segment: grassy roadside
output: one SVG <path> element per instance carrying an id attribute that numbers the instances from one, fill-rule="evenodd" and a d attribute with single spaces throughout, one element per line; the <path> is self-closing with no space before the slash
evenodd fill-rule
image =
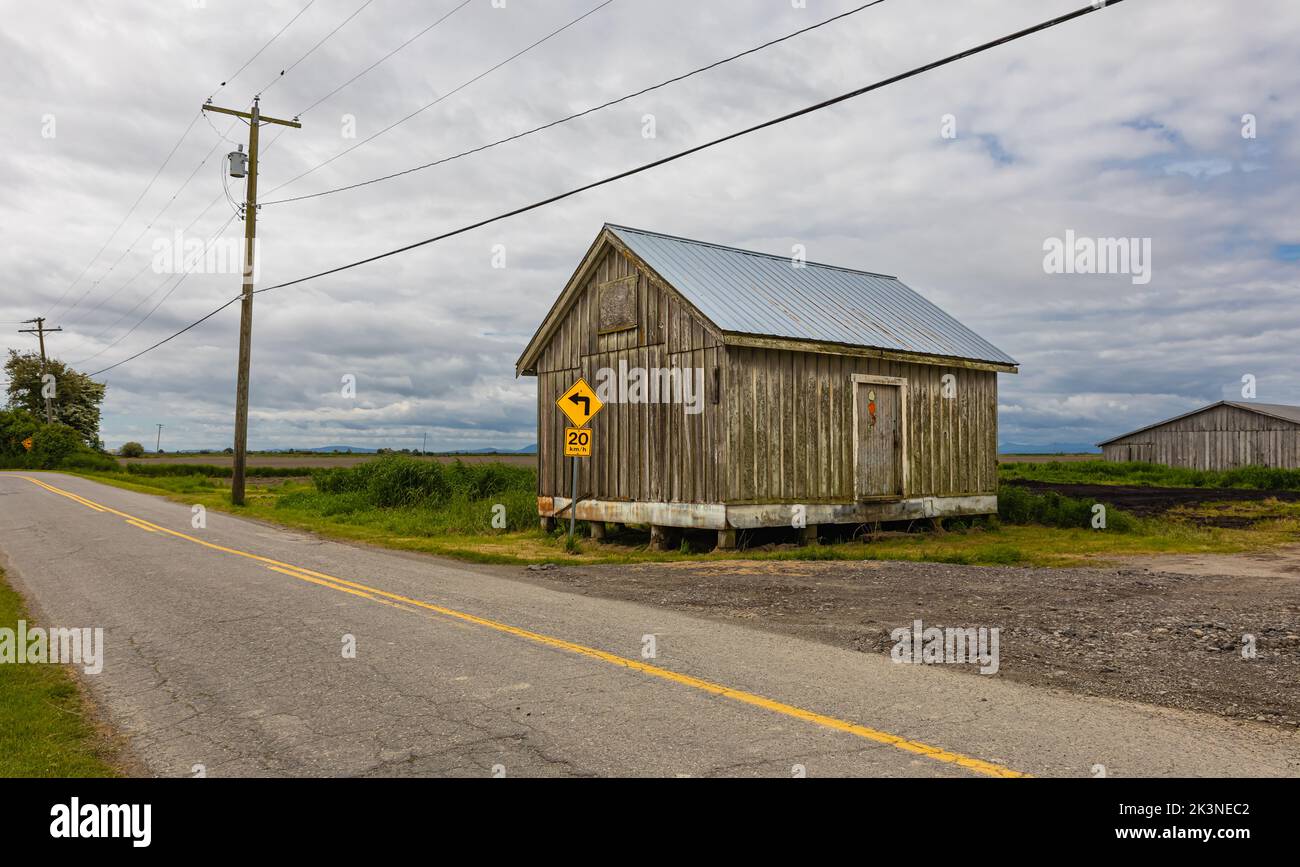
<path id="1" fill-rule="evenodd" d="M 399 504 L 376 508 L 355 491 L 321 492 L 315 483 L 297 480 L 251 483 L 245 507 L 232 507 L 225 482 L 191 475 L 147 477 L 122 473 L 76 473 L 81 476 L 130 490 L 165 496 L 177 502 L 228 512 L 340 539 L 482 563 L 520 565 L 544 563 L 603 564 L 713 560 L 907 560 L 976 565 L 1074 566 L 1103 565 L 1130 557 L 1163 554 L 1223 554 L 1248 552 L 1300 541 L 1300 510 L 1267 503 L 1232 505 L 1239 510 L 1258 509 L 1266 520 L 1245 528 L 1206 528 L 1184 519 L 1140 519 L 1113 513 L 1112 530 L 1094 530 L 1076 526 L 989 522 L 944 532 L 882 533 L 865 540 L 812 546 L 774 545 L 728 553 L 648 550 L 645 534 L 630 530 L 600 543 L 582 540 L 574 552 L 566 549 L 563 533 L 545 534 L 535 527 L 534 497 L 512 489 L 485 498 L 456 500 L 436 507 Z M 499 501 L 510 515 L 510 529 L 490 529 L 491 509 Z"/>
<path id="2" fill-rule="evenodd" d="M 104 735 L 87 716 L 87 706 L 74 676 L 62 666 L 46 664 L 0 664 L 0 777 L 107 777 L 121 775 L 111 761 L 112 749 Z M 6 583 L 0 571 L 0 627 L 16 630 L 18 619 L 33 623 L 18 593 Z"/>

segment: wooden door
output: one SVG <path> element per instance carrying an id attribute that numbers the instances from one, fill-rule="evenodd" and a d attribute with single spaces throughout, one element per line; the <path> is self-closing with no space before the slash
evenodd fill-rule
<path id="1" fill-rule="evenodd" d="M 858 499 L 903 496 L 902 454 L 902 406 L 899 386 L 859 381 L 856 385 L 856 475 Z"/>

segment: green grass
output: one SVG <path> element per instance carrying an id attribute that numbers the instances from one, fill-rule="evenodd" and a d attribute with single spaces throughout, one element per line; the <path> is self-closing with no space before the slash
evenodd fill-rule
<path id="1" fill-rule="evenodd" d="M 1239 507 L 1262 522 L 1250 527 L 1225 529 L 1199 526 L 1196 513 L 1176 512 L 1162 518 L 1138 518 L 1115 508 L 1107 509 L 1107 528 L 1092 529 L 1092 501 L 1004 486 L 999 496 L 1000 515 L 995 518 L 947 521 L 948 532 L 877 533 L 864 541 L 695 554 L 687 543 L 668 551 L 649 551 L 647 533 L 628 530 L 604 541 L 568 545 L 565 532 L 545 533 L 538 528 L 534 469 L 497 463 L 439 464 L 392 456 L 349 467 L 315 469 L 311 481 L 291 479 L 248 485 L 246 506 L 232 507 L 226 480 L 198 475 L 154 476 L 122 472 L 81 474 L 114 485 L 338 538 L 477 562 L 509 564 L 556 563 L 613 564 L 721 559 L 876 560 L 896 559 L 980 565 L 1072 566 L 1161 553 L 1235 553 L 1300 541 L 1300 511 L 1249 503 Z M 705 536 L 694 538 L 696 552 L 711 544 Z M 586 536 L 587 525 L 579 521 L 578 532 Z"/>
<path id="2" fill-rule="evenodd" d="M 110 751 L 104 737 L 85 716 L 85 708 L 78 685 L 71 673 L 58 664 L 0 664 L 0 777 L 103 777 L 120 775 L 109 759 Z M 18 620 L 22 619 L 33 625 L 18 594 L 4 580 L 0 572 L 0 627 L 16 629 Z"/>
<path id="3" fill-rule="evenodd" d="M 1225 471 L 1204 471 L 1139 462 L 1110 462 L 1097 460 L 1089 461 L 1029 463 L 1004 463 L 999 466 L 999 477 L 1003 480 L 1028 480 L 1064 484 L 1106 484 L 1169 487 L 1210 488 L 1237 488 L 1271 490 L 1300 490 L 1300 470 L 1273 469 L 1262 467 L 1248 467 Z"/>

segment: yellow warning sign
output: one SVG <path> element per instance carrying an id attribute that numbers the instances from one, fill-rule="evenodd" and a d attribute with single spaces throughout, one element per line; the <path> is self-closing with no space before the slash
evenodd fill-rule
<path id="1" fill-rule="evenodd" d="M 604 404 L 584 379 L 579 379 L 576 383 L 563 393 L 556 402 L 561 411 L 566 415 L 574 426 L 583 427 L 603 408 Z"/>
<path id="2" fill-rule="evenodd" d="M 592 453 L 592 447 L 593 435 L 591 430 L 586 428 L 565 428 L 564 457 L 590 457 Z"/>
<path id="3" fill-rule="evenodd" d="M 33 446 L 33 438 L 29 436 L 21 442 L 22 444 L 27 451 L 31 450 Z"/>

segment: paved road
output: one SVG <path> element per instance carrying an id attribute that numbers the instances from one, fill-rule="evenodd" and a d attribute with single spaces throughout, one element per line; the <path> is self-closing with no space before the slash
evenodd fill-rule
<path id="1" fill-rule="evenodd" d="M 1100 764 L 1112 775 L 1264 775 L 1300 773 L 1296 736 L 1200 715 L 1074 696 L 918 666 L 649 607 L 540 589 L 493 570 L 344 544 L 215 513 L 197 530 L 185 505 L 53 473 L 0 474 L 0 562 L 49 626 L 103 626 L 106 645 L 103 671 L 84 680 L 150 773 L 185 776 L 201 763 L 209 776 L 258 775 L 772 775 L 852 775 L 907 776 L 1089 775 Z M 344 635 L 356 637 L 356 659 L 343 658 Z M 646 635 L 655 635 L 656 658 L 641 656 Z"/>

